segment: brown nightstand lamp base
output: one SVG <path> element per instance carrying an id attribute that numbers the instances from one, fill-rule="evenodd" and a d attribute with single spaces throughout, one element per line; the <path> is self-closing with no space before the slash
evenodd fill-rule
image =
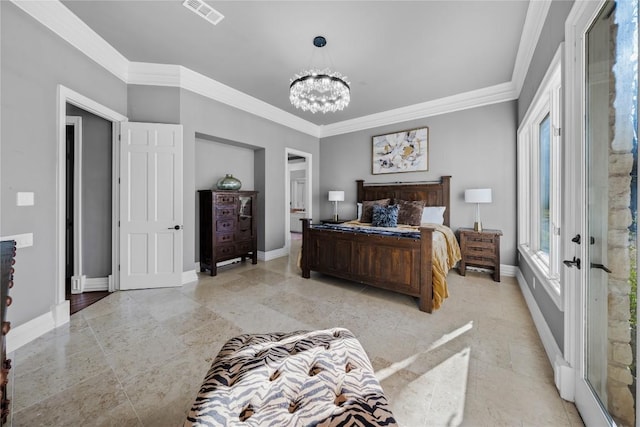
<path id="1" fill-rule="evenodd" d="M 500 237 L 503 233 L 499 230 L 485 229 L 481 231 L 476 231 L 471 228 L 459 228 L 458 233 L 462 258 L 459 264 L 459 273 L 465 277 L 467 265 L 482 268 L 493 269 L 493 280 L 500 283 Z"/>

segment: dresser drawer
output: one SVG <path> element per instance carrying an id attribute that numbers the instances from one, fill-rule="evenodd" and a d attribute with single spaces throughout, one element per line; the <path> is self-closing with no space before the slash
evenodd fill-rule
<path id="1" fill-rule="evenodd" d="M 218 205 L 235 205 L 237 201 L 237 196 L 234 194 L 222 194 L 218 193 L 216 194 L 215 195 L 215 203 Z"/>
<path id="2" fill-rule="evenodd" d="M 238 230 L 236 233 L 236 239 L 237 241 L 250 240 L 252 239 L 252 232 L 251 228 L 246 230 Z"/>
<path id="3" fill-rule="evenodd" d="M 236 254 L 236 249 L 235 245 L 233 243 L 229 244 L 222 244 L 217 246 L 216 251 L 216 259 L 219 260 L 233 256 Z"/>
<path id="4" fill-rule="evenodd" d="M 216 221 L 216 233 L 223 232 L 232 232 L 235 228 L 236 224 L 234 219 L 221 219 Z"/>
<path id="5" fill-rule="evenodd" d="M 236 243 L 236 247 L 238 254 L 242 254 L 254 251 L 253 250 L 253 243 L 250 241 L 246 241 L 244 242 L 240 242 Z"/>
<path id="6" fill-rule="evenodd" d="M 217 233 L 216 236 L 216 244 L 218 244 L 231 243 L 235 241 L 234 234 L 235 233 Z"/>
<path id="7" fill-rule="evenodd" d="M 218 206 L 215 208 L 216 210 L 215 214 L 216 218 L 235 218 L 237 214 L 236 207 L 232 205 L 226 205 L 222 206 Z"/>

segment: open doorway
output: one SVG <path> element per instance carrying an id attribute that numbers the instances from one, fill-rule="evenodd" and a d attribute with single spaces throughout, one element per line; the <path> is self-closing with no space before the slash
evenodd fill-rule
<path id="1" fill-rule="evenodd" d="M 65 186 L 66 190 L 65 205 L 65 298 L 70 301 L 70 313 L 72 314 L 107 296 L 112 273 L 112 221 L 112 191 L 113 175 L 112 140 L 112 122 L 71 104 L 66 103 L 66 147 Z"/>
<path id="2" fill-rule="evenodd" d="M 288 251 L 291 247 L 292 240 L 300 240 L 302 231 L 301 218 L 312 218 L 312 154 L 293 149 L 287 148 L 285 150 L 286 159 L 285 178 L 285 244 Z"/>
<path id="3" fill-rule="evenodd" d="M 77 241 L 82 236 L 82 241 L 87 242 L 87 237 L 82 228 L 68 226 L 67 206 L 77 203 L 82 194 L 77 186 L 67 186 L 67 145 L 73 146 L 74 158 L 78 158 L 76 145 L 67 142 L 68 137 L 75 140 L 75 132 L 67 131 L 67 115 L 83 116 L 67 109 L 68 105 L 76 107 L 84 113 L 89 113 L 104 121 L 103 126 L 110 129 L 107 146 L 110 154 L 109 167 L 111 171 L 109 178 L 111 193 L 107 196 L 111 202 L 110 208 L 98 206 L 110 220 L 110 228 L 106 232 L 110 237 L 106 250 L 110 255 L 106 290 L 111 291 L 118 289 L 118 277 L 117 270 L 118 252 L 117 213 L 119 208 L 116 178 L 118 167 L 118 146 L 116 138 L 121 121 L 127 121 L 126 117 L 68 88 L 58 85 L 58 124 L 57 153 L 58 159 L 56 201 L 58 221 L 56 235 L 57 276 L 56 281 L 56 303 L 53 313 L 57 324 L 62 324 L 68 321 L 72 306 L 67 296 L 67 270 L 76 268 L 76 259 L 68 254 L 83 253 Z M 88 280 L 83 290 L 96 290 L 92 287 L 102 288 L 104 284 Z M 69 249 L 67 246 L 67 239 L 72 239 L 73 243 Z M 73 194 L 72 203 L 67 198 L 67 193 Z M 75 230 L 71 235 L 68 231 L 69 227 Z M 90 252 L 92 245 L 85 245 Z M 86 120 L 82 120 L 82 126 L 86 125 Z M 73 282 L 69 281 L 72 287 Z"/>

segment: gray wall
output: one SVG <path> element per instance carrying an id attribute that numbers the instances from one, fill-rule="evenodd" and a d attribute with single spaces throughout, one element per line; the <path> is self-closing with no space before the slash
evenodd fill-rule
<path id="1" fill-rule="evenodd" d="M 327 199 L 328 190 L 340 189 L 345 191 L 345 201 L 339 204 L 339 216 L 356 217 L 356 179 L 377 182 L 436 180 L 443 175 L 451 175 L 451 229 L 473 226 L 476 205 L 464 203 L 464 190 L 468 188 L 493 188 L 493 203 L 480 206 L 483 227 L 500 229 L 504 232 L 501 241 L 501 264 L 516 265 L 515 249 L 516 241 L 516 105 L 514 101 L 411 121 L 322 139 L 320 143 L 320 210 L 322 218 L 332 215 L 332 205 Z M 425 126 L 429 127 L 429 168 L 427 172 L 375 175 L 371 175 L 372 149 L 372 136 Z"/>
<path id="2" fill-rule="evenodd" d="M 89 278 L 103 278 L 112 274 L 112 152 L 112 126 L 111 122 L 67 103 L 66 114 L 70 116 L 82 116 L 82 238 L 83 274 Z"/>
<path id="3" fill-rule="evenodd" d="M 241 181 L 242 185 L 241 190 L 254 190 L 254 150 L 249 148 L 233 146 L 226 143 L 207 140 L 196 137 L 195 142 L 195 180 L 196 190 L 207 189 L 215 189 L 217 181 L 229 173 Z"/>
<path id="4" fill-rule="evenodd" d="M 0 157 L 2 213 L 0 232 L 3 236 L 33 232 L 34 246 L 17 250 L 15 286 L 12 290 L 14 302 L 7 314 L 13 326 L 18 326 L 50 311 L 56 300 L 57 281 L 56 234 L 57 93 L 58 83 L 68 87 L 122 114 L 126 114 L 126 85 L 118 79 L 27 15 L 10 2 L 2 1 L 0 5 L 0 82 L 1 90 Z M 35 206 L 16 207 L 16 194 L 20 191 L 32 191 L 35 195 Z"/>
<path id="5" fill-rule="evenodd" d="M 196 190 L 209 189 L 216 189 L 216 184 L 219 179 L 230 173 L 242 183 L 241 190 L 254 190 L 254 149 L 236 146 L 226 143 L 195 137 L 195 184 Z M 199 242 L 197 236 L 199 236 L 199 201 L 196 194 L 195 205 L 195 261 L 199 263 Z"/>
<path id="6" fill-rule="evenodd" d="M 565 0 L 554 0 L 552 3 L 526 77 L 518 102 L 518 124 L 520 124 L 529 107 L 536 92 L 559 46 L 564 40 L 564 26 L 565 22 L 574 2 Z M 533 274 L 531 268 L 522 258 L 521 270 L 529 288 L 553 335 L 560 350 L 564 351 L 564 315 L 556 306 L 550 298 L 543 286 L 533 286 Z"/>

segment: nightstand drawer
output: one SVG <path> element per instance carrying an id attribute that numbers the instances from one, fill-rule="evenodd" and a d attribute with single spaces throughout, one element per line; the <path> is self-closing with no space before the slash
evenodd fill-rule
<path id="1" fill-rule="evenodd" d="M 470 264 L 480 266 L 494 267 L 496 264 L 496 257 L 488 257 L 480 255 L 469 255 L 465 257 L 465 259 L 467 264 Z"/>

